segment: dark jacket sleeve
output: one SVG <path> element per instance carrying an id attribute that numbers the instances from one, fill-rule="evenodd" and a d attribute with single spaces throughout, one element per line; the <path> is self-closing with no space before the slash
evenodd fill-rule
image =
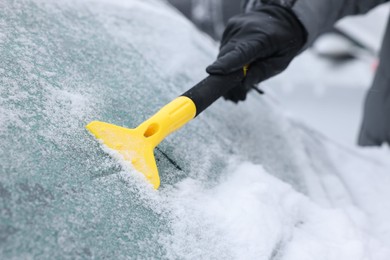
<path id="1" fill-rule="evenodd" d="M 245 0 L 246 10 L 248 10 L 262 4 L 277 4 L 291 9 L 296 15 L 306 29 L 308 34 L 308 40 L 306 46 L 311 45 L 314 40 L 321 34 L 331 29 L 338 20 L 349 15 L 362 14 L 383 3 L 390 1 L 388 0 Z"/>
<path id="2" fill-rule="evenodd" d="M 362 14 L 381 4 L 390 1 L 388 0 L 297 0 L 293 6 L 292 9 L 296 14 L 308 32 L 308 40 L 307 45 L 309 45 L 321 34 L 331 29 L 338 20 L 349 15 Z"/>

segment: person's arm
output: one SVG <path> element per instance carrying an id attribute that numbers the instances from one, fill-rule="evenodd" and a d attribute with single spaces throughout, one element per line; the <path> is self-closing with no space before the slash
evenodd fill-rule
<path id="1" fill-rule="evenodd" d="M 335 23 L 342 18 L 349 15 L 356 15 L 365 13 L 377 6 L 390 0 L 262 0 L 263 4 L 279 4 L 288 8 L 291 8 L 303 25 L 307 32 L 308 38 L 305 46 L 310 46 L 317 37 L 321 34 L 332 29 Z"/>
<path id="2" fill-rule="evenodd" d="M 227 93 L 224 97 L 234 102 L 245 100 L 247 92 L 256 84 L 282 72 L 289 64 L 294 57 L 314 41 L 320 34 L 329 30 L 335 22 L 344 16 L 366 12 L 376 6 L 390 0 L 248 0 L 249 12 L 233 17 L 229 21 L 222 38 L 220 52 L 216 61 L 206 69 L 209 74 L 220 75 L 225 75 L 241 69 L 249 64 L 249 70 L 246 77 L 242 83 Z"/>

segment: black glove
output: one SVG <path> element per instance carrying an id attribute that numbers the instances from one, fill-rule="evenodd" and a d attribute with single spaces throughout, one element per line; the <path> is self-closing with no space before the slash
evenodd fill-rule
<path id="1" fill-rule="evenodd" d="M 215 75 L 223 75 L 231 73 L 241 69 L 246 65 L 250 66 L 246 77 L 241 84 L 227 92 L 223 97 L 236 103 L 246 99 L 247 92 L 259 83 L 283 71 L 302 48 L 306 40 L 306 31 L 291 10 L 277 5 L 263 5 L 253 11 L 233 17 L 229 21 L 222 38 L 220 52 L 216 61 L 205 70 L 210 74 Z"/>

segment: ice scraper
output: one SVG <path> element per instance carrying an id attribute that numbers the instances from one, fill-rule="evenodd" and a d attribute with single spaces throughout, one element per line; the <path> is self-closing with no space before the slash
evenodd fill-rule
<path id="1" fill-rule="evenodd" d="M 212 75 L 207 77 L 189 90 L 166 105 L 155 114 L 137 127 L 133 129 L 126 128 L 103 122 L 95 121 L 89 123 L 86 127 L 96 138 L 102 141 L 104 145 L 118 152 L 124 159 L 132 164 L 135 169 L 142 173 L 155 189 L 158 189 L 160 182 L 159 174 L 154 155 L 154 148 L 167 136 L 183 126 L 198 115 L 220 97 L 243 80 L 246 73 L 246 68 L 243 70 L 225 76 Z"/>

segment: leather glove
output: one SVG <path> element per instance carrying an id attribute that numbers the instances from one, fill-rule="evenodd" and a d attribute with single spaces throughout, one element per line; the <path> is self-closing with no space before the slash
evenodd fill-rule
<path id="1" fill-rule="evenodd" d="M 304 46 L 306 39 L 306 31 L 291 10 L 278 5 L 267 4 L 260 7 L 250 12 L 236 16 L 230 19 L 224 32 L 221 43 L 220 52 L 216 61 L 205 69 L 210 75 L 225 75 L 242 69 L 245 65 L 249 65 L 249 69 L 243 82 L 232 89 L 225 94 L 224 98 L 232 101 L 236 103 L 246 99 L 247 92 L 259 83 L 283 71 Z"/>

